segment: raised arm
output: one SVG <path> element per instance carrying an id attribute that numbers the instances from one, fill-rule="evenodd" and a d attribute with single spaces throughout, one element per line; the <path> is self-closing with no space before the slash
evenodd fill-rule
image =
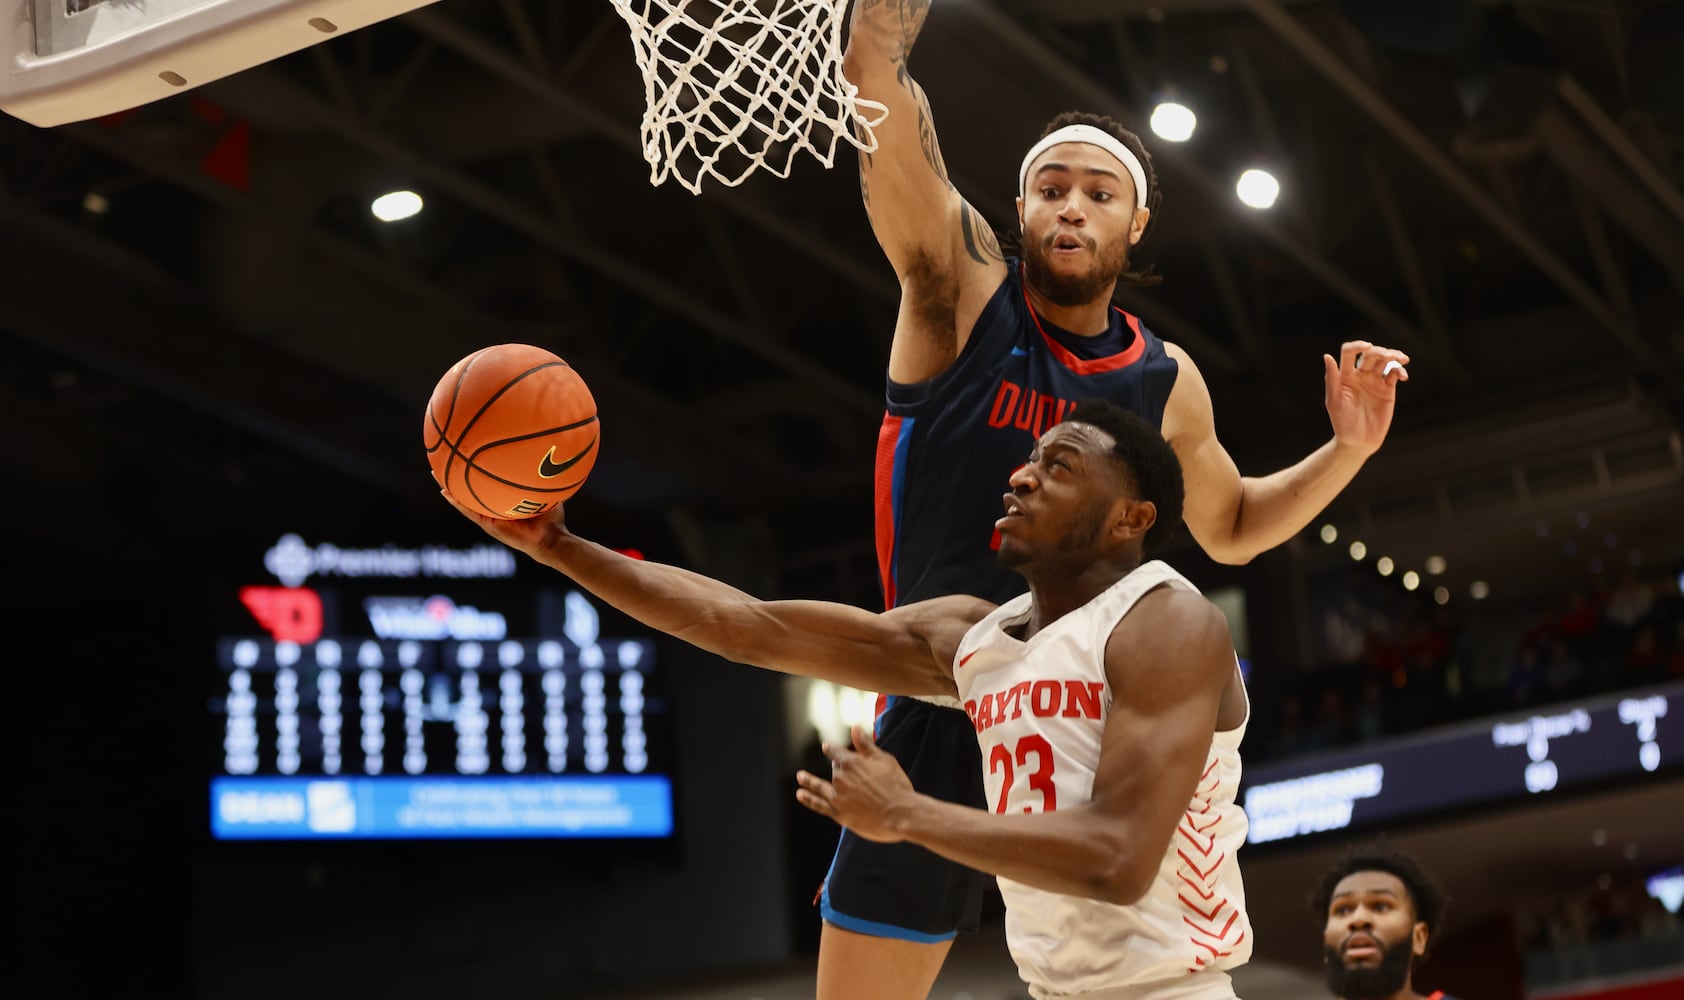
<path id="1" fill-rule="evenodd" d="M 1339 362 L 1324 354 L 1325 403 L 1333 430 L 1333 438 L 1292 466 L 1263 477 L 1242 477 L 1231 456 L 1216 438 L 1212 400 L 1200 372 L 1182 348 L 1166 343 L 1166 351 L 1178 362 L 1179 372 L 1166 409 L 1162 431 L 1181 461 L 1185 483 L 1184 521 L 1202 549 L 1216 561 L 1239 565 L 1293 537 L 1327 507 L 1384 441 L 1392 420 L 1398 382 L 1408 380 L 1408 355 L 1361 341 L 1343 343 Z"/>
<path id="2" fill-rule="evenodd" d="M 996 238 L 984 219 L 962 198 L 949 179 L 926 95 L 908 70 L 908 58 L 929 12 L 930 0 L 855 0 L 843 72 L 864 98 L 883 103 L 890 111 L 876 131 L 878 149 L 860 156 L 862 198 L 875 236 L 902 284 L 903 298 L 889 365 L 889 376 L 900 382 L 923 381 L 940 373 L 956 358 L 976 316 L 1004 275 L 1004 261 Z"/>
<path id="3" fill-rule="evenodd" d="M 1042 813 L 1000 814 L 937 800 L 915 793 L 889 757 L 871 745 L 869 732 L 856 730 L 855 741 L 863 750 L 832 752 L 833 783 L 803 772 L 798 796 L 804 805 L 834 818 L 867 839 L 912 842 L 969 867 L 1049 891 L 1121 904 L 1132 904 L 1146 893 L 1167 851 L 1177 823 L 1188 807 L 1205 764 L 1226 691 L 1238 680 L 1233 648 L 1225 619 L 1210 601 L 1187 591 L 1160 589 L 1145 596 L 1117 627 L 1106 647 L 1106 668 L 1115 697 L 1106 722 L 1091 801 Z"/>
<path id="4" fill-rule="evenodd" d="M 570 533 L 559 507 L 553 515 L 518 522 L 483 517 L 461 507 L 447 494 L 454 506 L 498 540 L 569 577 L 597 597 L 647 625 L 730 660 L 785 673 L 817 677 L 856 688 L 898 694 L 953 694 L 952 657 L 965 630 L 993 606 L 976 598 L 958 597 L 919 602 L 878 615 L 844 604 L 810 601 L 762 601 L 727 584 L 678 567 L 633 559 Z"/>

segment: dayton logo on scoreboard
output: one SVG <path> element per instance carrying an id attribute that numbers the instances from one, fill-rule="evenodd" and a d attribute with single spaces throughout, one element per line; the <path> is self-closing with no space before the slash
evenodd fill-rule
<path id="1" fill-rule="evenodd" d="M 483 612 L 471 606 L 456 604 L 446 596 L 436 595 L 428 598 L 404 597 L 371 597 L 365 600 L 364 607 L 376 636 L 382 639 L 433 640 L 447 639 L 464 640 L 501 640 L 507 636 L 507 626 L 503 615 L 496 612 Z"/>

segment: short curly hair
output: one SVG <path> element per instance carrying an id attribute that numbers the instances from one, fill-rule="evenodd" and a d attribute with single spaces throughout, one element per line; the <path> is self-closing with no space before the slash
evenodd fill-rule
<path id="1" fill-rule="evenodd" d="M 1159 429 L 1125 408 L 1104 399 L 1084 399 L 1072 408 L 1065 421 L 1086 423 L 1110 435 L 1115 443 L 1110 454 L 1135 487 L 1141 499 L 1151 501 L 1157 509 L 1157 519 L 1143 539 L 1143 553 L 1149 556 L 1159 551 L 1175 537 L 1182 523 L 1185 491 L 1182 469 L 1173 448 L 1165 441 Z"/>
<path id="2" fill-rule="evenodd" d="M 1313 916 L 1319 921 L 1325 921 L 1333 894 L 1340 881 L 1352 874 L 1365 871 L 1382 871 L 1395 876 L 1404 884 L 1416 920 L 1427 925 L 1429 932 L 1429 950 L 1433 936 L 1437 933 L 1450 899 L 1442 887 L 1415 858 L 1383 841 L 1352 847 L 1323 874 L 1307 900 Z"/>

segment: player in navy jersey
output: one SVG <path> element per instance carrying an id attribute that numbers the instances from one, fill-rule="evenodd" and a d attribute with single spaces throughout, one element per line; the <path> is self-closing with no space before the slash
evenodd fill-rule
<path id="1" fill-rule="evenodd" d="M 1219 561 L 1240 564 L 1295 535 L 1342 490 L 1386 436 L 1407 355 L 1365 342 L 1348 342 L 1322 360 L 1333 438 L 1298 463 L 1266 477 L 1243 477 L 1215 435 L 1212 403 L 1200 372 L 1182 348 L 1162 341 L 1111 302 L 1118 282 L 1151 283 L 1156 278 L 1129 270 L 1130 251 L 1146 234 L 1159 198 L 1150 157 L 1138 137 L 1106 117 L 1062 114 L 1029 150 L 1019 170 L 1019 249 L 1008 257 L 990 228 L 950 183 L 924 94 L 907 67 L 930 0 L 856 0 L 843 69 L 862 96 L 891 110 L 877 130 L 878 149 L 860 157 L 862 195 L 875 236 L 901 282 L 902 298 L 887 368 L 887 411 L 880 437 L 876 475 L 876 541 L 886 606 L 956 593 L 1003 601 L 1023 586 L 997 565 L 992 552 L 994 511 L 986 504 L 1043 430 L 1062 418 L 1073 400 L 1098 396 L 1126 406 L 1161 430 L 1184 467 L 1187 527 L 1206 553 Z M 976 928 L 989 879 L 914 846 L 871 844 L 845 830 L 820 893 L 821 933 L 817 994 L 822 1000 L 926 997 L 957 931 Z M 880 746 L 896 756 L 921 792 L 976 807 L 983 803 L 982 767 L 970 721 L 950 700 L 881 699 L 875 730 Z"/>
<path id="2" fill-rule="evenodd" d="M 1324 873 L 1310 897 L 1311 912 L 1324 923 L 1324 953 L 1329 991 L 1342 1000 L 1456 1000 L 1441 991 L 1423 995 L 1413 984 L 1414 967 L 1430 949 L 1432 935 L 1440 928 L 1447 901 L 1443 891 L 1414 858 L 1382 843 L 1354 849 Z"/>

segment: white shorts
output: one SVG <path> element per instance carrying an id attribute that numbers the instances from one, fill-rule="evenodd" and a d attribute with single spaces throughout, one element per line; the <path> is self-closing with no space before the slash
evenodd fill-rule
<path id="1" fill-rule="evenodd" d="M 1034 1000 L 1237 1000 L 1229 974 L 1219 970 L 1207 970 L 1194 974 L 1142 984 L 1122 986 L 1078 994 L 1060 993 L 1031 985 L 1029 991 Z"/>

